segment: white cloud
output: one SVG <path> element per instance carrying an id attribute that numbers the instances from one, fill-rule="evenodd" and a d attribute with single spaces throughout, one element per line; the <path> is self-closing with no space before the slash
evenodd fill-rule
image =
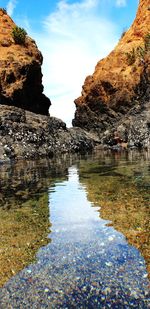
<path id="1" fill-rule="evenodd" d="M 34 33 L 33 35 L 44 57 L 43 72 L 43 80 L 45 88 L 45 92 L 50 98 L 52 102 L 52 105 L 50 109 L 50 114 L 62 119 L 70 125 L 74 114 L 75 106 L 73 102 L 81 93 L 83 83 L 86 76 L 93 73 L 97 61 L 108 54 L 116 43 L 115 28 L 114 24 L 98 15 L 99 5 L 100 1 L 94 0 L 86 0 L 70 4 L 66 1 L 62 0 L 57 3 L 56 10 L 48 16 L 44 21 L 44 34 Z"/>
<path id="2" fill-rule="evenodd" d="M 122 7 L 126 6 L 127 2 L 126 4 L 126 0 L 116 0 L 116 4 L 118 7 Z"/>
<path id="3" fill-rule="evenodd" d="M 10 0 L 7 5 L 6 7 L 8 15 L 12 16 L 13 14 L 13 12 L 17 4 L 17 0 Z"/>

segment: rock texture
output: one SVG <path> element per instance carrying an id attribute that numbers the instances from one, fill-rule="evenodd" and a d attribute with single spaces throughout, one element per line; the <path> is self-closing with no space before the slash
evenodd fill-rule
<path id="1" fill-rule="evenodd" d="M 0 110 L 0 162 L 6 160 L 21 159 L 25 159 L 30 158 L 35 159 L 45 157 L 51 158 L 58 155 L 66 153 L 85 153 L 92 150 L 96 142 L 91 135 L 87 133 L 83 130 L 81 128 L 67 129 L 65 123 L 59 119 L 52 117 L 41 115 L 36 114 L 19 108 L 1 105 Z"/>
<path id="2" fill-rule="evenodd" d="M 12 35 L 12 29 L 16 26 L 12 19 L 8 16 L 4 10 L 0 9 L 0 104 L 6 105 L 15 106 L 40 114 L 48 115 L 49 111 L 50 101 L 43 93 L 42 77 L 41 68 L 42 63 L 43 59 L 41 54 L 37 47 L 35 42 L 30 38 L 26 35 L 25 44 L 23 45 L 15 44 Z"/>
<path id="3" fill-rule="evenodd" d="M 75 117 L 73 121 L 73 125 L 95 132 L 99 135 L 101 142 L 110 146 L 115 145 L 118 141 L 128 143 L 129 146 L 150 147 L 150 61 L 149 63 L 150 56 L 150 5 L 149 0 L 140 0 L 136 17 L 130 29 L 123 36 L 114 50 L 104 59 L 98 62 L 93 75 L 86 78 L 83 87 L 81 97 L 75 100 L 76 108 Z"/>

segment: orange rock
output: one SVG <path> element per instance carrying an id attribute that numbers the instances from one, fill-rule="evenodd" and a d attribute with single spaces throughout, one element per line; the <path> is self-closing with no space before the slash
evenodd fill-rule
<path id="1" fill-rule="evenodd" d="M 145 36 L 149 33 L 150 35 L 150 13 L 149 0 L 140 0 L 138 9 L 135 20 L 130 28 L 119 41 L 117 46 L 115 48 L 106 58 L 99 61 L 96 66 L 95 71 L 92 76 L 88 76 L 85 80 L 83 87 L 82 95 L 75 100 L 76 110 L 75 117 L 73 121 L 73 125 L 82 127 L 86 129 L 99 129 L 100 131 L 104 131 L 115 122 L 121 119 L 121 117 L 129 111 L 135 104 L 140 103 L 148 86 L 149 75 L 150 71 L 149 60 L 149 52 L 145 53 L 144 57 L 137 56 L 137 48 L 140 47 L 144 48 L 144 42 Z M 131 59 L 133 63 L 130 66 L 127 53 L 134 57 L 135 55 L 135 59 Z M 148 98 L 144 98 L 146 101 Z"/>
<path id="2" fill-rule="evenodd" d="M 41 52 L 38 49 L 34 40 L 33 40 L 28 36 L 26 36 L 25 43 L 24 45 L 15 44 L 12 34 L 12 30 L 16 25 L 3 9 L 0 9 L 0 104 L 16 106 L 37 113 L 41 114 L 48 115 L 49 105 L 50 107 L 50 101 L 43 93 L 42 76 L 41 67 L 43 59 Z"/>

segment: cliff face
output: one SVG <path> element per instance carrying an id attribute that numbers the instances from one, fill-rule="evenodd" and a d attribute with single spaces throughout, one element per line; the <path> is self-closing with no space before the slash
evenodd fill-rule
<path id="1" fill-rule="evenodd" d="M 127 136 L 131 133 L 128 129 L 126 123 L 134 123 L 137 114 L 139 115 L 144 109 L 146 103 L 146 110 L 149 110 L 150 86 L 149 79 L 150 67 L 149 63 L 150 45 L 150 11 L 149 0 L 140 0 L 136 17 L 134 22 L 128 31 L 123 36 L 114 50 L 104 59 L 98 62 L 93 75 L 86 78 L 83 87 L 81 96 L 75 100 L 76 110 L 73 125 L 81 127 L 89 130 L 93 130 L 102 133 L 113 128 L 117 130 L 117 125 L 122 125 L 123 121 L 125 122 L 125 126 L 124 130 L 128 131 Z"/>
<path id="2" fill-rule="evenodd" d="M 16 44 L 12 36 L 12 29 L 16 26 L 12 19 L 8 16 L 4 10 L 0 9 L 0 104 L 1 104 L 19 107 L 33 112 L 41 114 L 48 115 L 48 110 L 50 105 L 50 101 L 43 93 L 41 66 L 43 61 L 42 56 L 35 43 L 32 39 L 27 36 L 26 35 L 25 44 Z"/>

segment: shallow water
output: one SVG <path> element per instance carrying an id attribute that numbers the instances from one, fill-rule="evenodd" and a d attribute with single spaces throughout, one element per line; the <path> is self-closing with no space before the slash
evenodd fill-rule
<path id="1" fill-rule="evenodd" d="M 2 195 L 3 199 L 1 217 L 6 225 L 7 215 L 4 219 L 4 214 L 11 215 L 9 220 L 16 220 L 16 213 L 20 215 L 26 214 L 26 222 L 32 215 L 34 219 L 28 227 L 23 226 L 26 234 L 26 244 L 30 241 L 31 260 L 25 256 L 24 266 L 31 262 L 27 267 L 20 266 L 21 271 L 8 280 L 0 291 L 1 308 L 137 308 L 149 308 L 149 283 L 147 270 L 148 260 L 143 257 L 145 252 L 149 255 L 148 244 L 144 239 L 146 251 L 140 251 L 131 239 L 128 244 L 126 232 L 130 229 L 134 235 L 136 229 L 143 233 L 144 226 L 149 219 L 149 193 L 148 188 L 150 177 L 149 160 L 145 159 L 142 155 L 138 155 L 135 160 L 126 155 L 125 156 L 107 155 L 102 153 L 97 156 L 71 160 L 61 164 L 56 169 L 52 164 L 42 163 L 39 169 L 39 163 L 28 167 L 28 175 L 24 172 L 22 177 L 19 168 L 12 171 L 3 169 L 4 176 L 1 180 L 3 190 Z M 135 221 L 130 220 L 130 225 L 124 226 L 124 220 L 127 224 L 126 210 L 130 217 L 135 207 L 135 203 L 140 206 L 135 210 L 140 212 L 141 222 L 138 217 L 138 226 L 134 227 Z M 10 189 L 9 204 L 7 200 L 6 183 L 15 178 L 17 185 L 12 181 L 11 188 L 15 188 L 14 193 Z M 18 184 L 18 173 L 25 190 L 18 195 Z M 9 238 L 8 246 L 14 246 L 16 235 Z M 22 233 L 22 218 L 17 225 L 19 233 Z M 20 200 L 20 196 L 24 199 L 17 207 L 15 202 Z M 118 222 L 114 209 L 114 204 L 119 218 Z M 48 220 L 51 226 L 48 233 Z M 18 239 L 18 251 L 21 246 Z M 39 244 L 35 246 L 38 236 Z M 34 230 L 34 234 L 26 233 Z M 21 255 L 25 254 L 22 248 Z M 33 260 L 36 251 L 36 259 Z M 26 180 L 22 180 L 26 175 Z M 112 224 L 118 229 L 115 229 Z"/>

